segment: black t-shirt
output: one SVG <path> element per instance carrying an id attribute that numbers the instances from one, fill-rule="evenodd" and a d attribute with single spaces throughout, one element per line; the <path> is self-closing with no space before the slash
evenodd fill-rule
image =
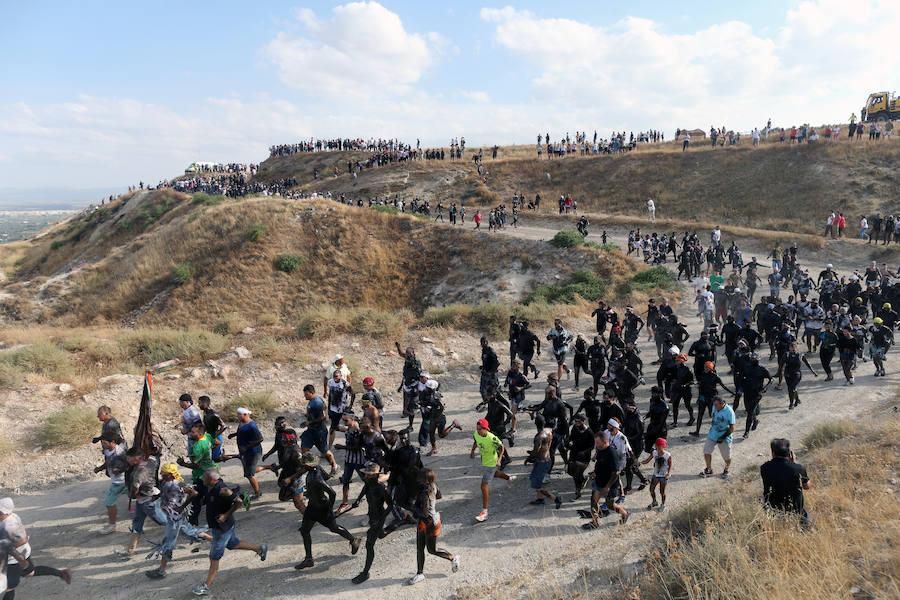
<path id="1" fill-rule="evenodd" d="M 536 344 L 539 344 L 539 339 L 536 334 L 529 330 L 520 330 L 517 340 L 518 353 L 523 356 L 530 356 L 534 354 Z"/>
<path id="2" fill-rule="evenodd" d="M 482 349 L 481 355 L 482 365 L 482 372 L 486 374 L 491 373 L 495 373 L 499 367 L 499 361 L 495 352 L 491 347 L 487 346 Z"/>
<path id="3" fill-rule="evenodd" d="M 595 458 L 595 481 L 598 487 L 604 488 L 613 476 L 621 471 L 622 466 L 620 462 L 619 454 L 610 445 L 603 450 L 597 450 Z M 614 482 L 612 487 L 616 487 Z"/>
<path id="4" fill-rule="evenodd" d="M 802 485 L 809 481 L 806 469 L 802 465 L 790 462 L 787 458 L 774 458 L 761 466 L 760 471 L 764 489 L 764 498 L 767 504 L 774 508 L 790 511 L 802 512 L 804 508 L 804 502 Z"/>
<path id="5" fill-rule="evenodd" d="M 206 499 L 206 507 L 207 523 L 210 529 L 217 529 L 221 531 L 227 531 L 235 525 L 235 521 L 232 513 L 222 524 L 217 521 L 218 517 L 228 512 L 235 503 L 240 501 L 239 497 L 232 489 L 230 494 L 223 496 L 221 491 L 229 489 L 223 480 L 219 479 L 213 487 L 207 490 Z"/>

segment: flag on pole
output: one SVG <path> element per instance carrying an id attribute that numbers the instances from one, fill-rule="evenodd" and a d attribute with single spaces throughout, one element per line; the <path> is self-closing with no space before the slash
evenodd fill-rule
<path id="1" fill-rule="evenodd" d="M 145 458 L 158 453 L 160 450 L 158 442 L 154 438 L 153 430 L 151 422 L 151 406 L 152 376 L 149 368 L 145 373 L 143 389 L 138 418 L 134 431 L 134 438 L 133 447 L 140 447 L 144 452 Z"/>

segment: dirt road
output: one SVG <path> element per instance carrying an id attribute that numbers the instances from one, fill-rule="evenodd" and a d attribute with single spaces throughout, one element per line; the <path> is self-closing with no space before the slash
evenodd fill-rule
<path id="1" fill-rule="evenodd" d="M 422 460 L 436 470 L 444 498 L 438 505 L 444 519 L 439 545 L 461 556 L 461 570 L 453 575 L 448 562 L 428 556 L 425 569 L 427 579 L 413 589 L 402 584 L 415 570 L 414 533 L 404 529 L 379 542 L 371 579 L 358 587 L 348 581 L 363 567 L 363 552 L 351 557 L 346 542 L 319 528 L 313 531 L 315 568 L 301 573 L 293 569 L 303 553 L 294 507 L 277 501 L 274 477 L 267 473 L 260 475 L 265 497 L 248 512 L 237 513 L 237 534 L 244 540 L 269 544 L 269 558 L 263 564 L 250 552 L 227 552 L 212 592 L 216 598 L 448 598 L 459 589 L 511 580 L 527 585 L 565 585 L 587 569 L 616 568 L 634 560 L 648 539 L 664 522 L 664 515 L 645 510 L 650 498 L 646 490 L 629 496 L 625 506 L 633 515 L 627 526 L 618 526 L 610 516 L 596 532 L 582 532 L 576 509 L 587 509 L 587 498 L 572 503 L 572 478 L 555 472 L 550 487 L 565 493 L 563 509 L 529 506 L 528 469 L 522 463 L 534 429 L 529 420 L 521 419 L 511 472 L 520 478 L 509 488 L 498 479 L 491 485 L 491 517 L 484 524 L 473 521 L 479 510 L 480 461 L 468 459 L 478 394 L 474 368 L 441 376 L 449 418 L 457 418 L 465 427 L 439 443 L 440 454 Z M 91 598 L 95 600 L 189 598 L 190 587 L 204 579 L 207 563 L 205 544 L 198 554 L 182 543 L 166 580 L 150 581 L 142 573 L 155 565 L 142 559 L 150 548 L 142 542 L 139 556 L 126 563 L 114 562 L 112 550 L 126 544 L 126 532 L 99 537 L 105 481 L 94 480 L 16 498 L 17 512 L 29 528 L 36 563 L 72 567 L 76 576 L 70 588 L 47 578 L 30 579 L 21 585 L 18 598 L 47 598 L 62 591 L 72 598 Z M 860 363 L 855 387 L 844 387 L 840 377 L 827 383 L 806 373 L 799 390 L 803 404 L 798 410 L 788 411 L 786 392 L 771 391 L 763 398 L 760 428 L 745 441 L 735 436 L 733 474 L 754 470 L 768 458 L 768 439 L 783 435 L 797 442 L 818 421 L 868 412 L 894 396 L 899 377 L 893 359 L 887 362 L 887 378 L 873 379 L 871 363 Z M 670 445 L 674 458 L 674 474 L 670 484 L 668 506 L 675 510 L 693 495 L 728 485 L 719 479 L 703 480 L 696 476 L 702 468 L 702 440 L 689 437 L 684 427 L 670 431 Z M 365 535 L 365 506 L 340 518 L 356 535 Z M 679 315 L 687 324 L 693 342 L 701 325 L 692 313 L 688 294 Z M 512 234 L 547 240 L 556 230 L 525 225 Z M 655 367 L 645 364 L 648 384 L 637 389 L 639 411 L 645 411 Z M 562 382 L 563 398 L 576 406 L 581 394 L 565 378 Z M 235 484 L 243 481 L 233 460 L 223 468 L 226 480 Z M 639 345 L 647 364 L 655 358 L 653 349 L 643 336 Z M 386 414 L 385 427 L 402 428 L 397 409 Z M 163 528 L 150 524 L 144 536 L 158 542 Z M 590 322 L 573 323 L 572 331 L 593 334 Z M 540 383 L 527 396 L 528 403 L 541 399 Z M 506 344 L 498 339 L 493 345 L 502 358 L 506 353 Z M 551 367 L 545 352 L 538 366 L 546 374 Z M 713 465 L 719 473 L 722 465 L 716 454 Z M 615 232 L 613 241 L 623 246 L 620 232 Z M 359 484 L 354 482 L 350 497 L 358 493 Z M 127 515 L 123 501 L 119 512 Z M 846 271 L 851 264 L 837 264 Z"/>

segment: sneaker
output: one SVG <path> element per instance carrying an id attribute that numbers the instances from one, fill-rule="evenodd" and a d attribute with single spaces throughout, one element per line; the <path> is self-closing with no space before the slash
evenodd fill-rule
<path id="1" fill-rule="evenodd" d="M 651 510 L 659 506 L 658 502 L 655 500 L 654 500 L 648 505 L 647 510 Z"/>
<path id="2" fill-rule="evenodd" d="M 534 378 L 535 378 L 539 377 L 540 373 L 540 371 L 539 369 L 535 369 L 534 374 Z"/>
<path id="3" fill-rule="evenodd" d="M 722 474 L 720 476 L 723 480 L 727 480 L 729 477 L 729 471 L 727 470 L 723 470 Z"/>
<path id="4" fill-rule="evenodd" d="M 642 482 L 637 488 L 636 491 L 641 491 L 646 488 L 647 484 L 646 482 Z"/>
<path id="5" fill-rule="evenodd" d="M 560 509 L 562 505 L 562 501 L 561 496 L 557 495 L 554 500 L 555 505 L 555 509 L 558 510 Z"/>
<path id="6" fill-rule="evenodd" d="M 851 377 L 849 381 L 850 386 L 851 385 L 854 385 L 855 381 L 855 378 L 853 377 Z"/>
<path id="7" fill-rule="evenodd" d="M 457 420 L 453 420 L 451 426 L 456 428 L 461 431 L 462 431 L 462 428 L 460 424 Z"/>
<path id="8" fill-rule="evenodd" d="M 591 521 L 592 522 L 585 523 L 582 525 L 582 529 L 587 530 L 595 530 L 600 528 L 599 524 Z"/>
<path id="9" fill-rule="evenodd" d="M 714 474 L 712 470 L 708 468 L 703 471 L 698 475 L 702 478 L 710 477 Z"/>
<path id="10" fill-rule="evenodd" d="M 330 472 L 330 476 L 334 476 L 337 472 L 337 465 L 335 464 L 333 465 L 332 466 Z"/>
<path id="11" fill-rule="evenodd" d="M 622 525 L 626 524 L 630 515 L 631 514 L 627 513 L 626 514 L 620 517 L 620 524 Z"/>
<path id="12" fill-rule="evenodd" d="M 250 496 L 250 501 L 256 501 L 260 499 L 261 499 L 262 495 L 261 491 L 259 494 L 254 494 Z"/>
<path id="13" fill-rule="evenodd" d="M 550 483 L 551 479 L 549 474 L 545 475 L 542 481 L 543 484 L 547 484 Z"/>
<path id="14" fill-rule="evenodd" d="M 160 579 L 165 578 L 166 574 L 165 570 L 160 568 L 156 568 L 145 572 L 145 574 L 148 578 L 156 580 Z"/>
<path id="15" fill-rule="evenodd" d="M 295 565 L 294 570 L 300 570 L 313 567 L 314 565 L 314 560 L 310 557 L 306 557 L 302 562 Z"/>
<path id="16" fill-rule="evenodd" d="M 104 535 L 111 534 L 116 532 L 116 524 L 108 523 L 100 530 L 99 534 Z"/>
<path id="17" fill-rule="evenodd" d="M 658 508 L 659 512 L 663 512 L 665 508 L 665 504 L 663 503 L 664 504 L 660 504 Z"/>
<path id="18" fill-rule="evenodd" d="M 134 555 L 135 557 L 135 552 L 121 549 L 114 550 L 114 555 L 115 559 L 121 562 L 125 562 L 130 560 Z"/>
<path id="19" fill-rule="evenodd" d="M 424 574 L 420 573 L 418 573 L 406 581 L 406 584 L 411 586 L 419 583 L 423 581 L 425 578 Z"/>
<path id="20" fill-rule="evenodd" d="M 360 573 L 356 576 L 351 579 L 352 583 L 356 584 L 360 584 L 368 580 L 370 576 L 368 572 L 365 571 Z"/>
<path id="21" fill-rule="evenodd" d="M 262 544 L 258 553 L 257 553 L 260 558 L 261 562 L 266 560 L 268 548 L 266 544 Z"/>
<path id="22" fill-rule="evenodd" d="M 700 436 L 700 432 L 698 431 L 690 431 L 689 434 L 690 435 L 694 437 L 698 437 Z"/>
<path id="23" fill-rule="evenodd" d="M 438 452 L 439 451 L 435 448 L 426 453 L 426 456 L 429 457 L 437 454 Z"/>
<path id="24" fill-rule="evenodd" d="M 72 572 L 70 568 L 61 569 L 61 573 L 60 577 L 67 585 L 71 584 L 72 578 Z"/>
<path id="25" fill-rule="evenodd" d="M 483 522 L 487 520 L 488 516 L 488 511 L 486 510 L 482 510 L 475 518 L 475 520 L 479 522 Z"/>
<path id="26" fill-rule="evenodd" d="M 745 431 L 743 435 L 742 436 L 743 439 L 745 439 L 749 438 L 749 431 Z"/>
<path id="27" fill-rule="evenodd" d="M 544 499 L 543 498 L 540 498 L 533 500 L 528 504 L 533 505 L 544 505 L 545 503 Z"/>
<path id="28" fill-rule="evenodd" d="M 512 486 L 513 482 L 515 482 L 517 480 L 517 476 L 515 475 L 510 475 L 508 480 L 507 481 L 507 486 L 510 487 Z"/>
<path id="29" fill-rule="evenodd" d="M 754 420 L 751 426 L 751 430 L 754 431 L 757 429 L 759 423 L 758 419 L 754 419 Z"/>
<path id="30" fill-rule="evenodd" d="M 193 587 L 191 591 L 196 596 L 208 596 L 210 593 L 210 589 L 204 582 Z"/>
<path id="31" fill-rule="evenodd" d="M 451 569 L 453 573 L 454 573 L 458 572 L 459 568 L 459 559 L 458 555 L 452 559 L 451 564 Z"/>
<path id="32" fill-rule="evenodd" d="M 355 555 L 359 549 L 361 544 L 362 538 L 356 537 L 349 542 L 351 550 L 351 554 Z"/>
<path id="33" fill-rule="evenodd" d="M 344 512 L 349 509 L 351 505 L 350 504 L 345 502 L 341 504 L 336 512 L 336 514 L 340 514 Z"/>

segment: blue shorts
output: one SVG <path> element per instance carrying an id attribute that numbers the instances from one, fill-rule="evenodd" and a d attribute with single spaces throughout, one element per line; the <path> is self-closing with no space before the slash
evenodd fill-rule
<path id="1" fill-rule="evenodd" d="M 316 429 L 309 428 L 301 434 L 301 448 L 305 449 L 316 448 L 322 453 L 328 452 L 328 430 L 324 427 L 320 427 Z"/>
<path id="2" fill-rule="evenodd" d="M 226 531 L 222 531 L 218 529 L 213 529 L 211 533 L 213 538 L 211 542 L 209 556 L 210 560 L 220 560 L 224 555 L 226 549 L 234 549 L 240 542 L 235 533 L 235 528 L 233 527 Z"/>
<path id="3" fill-rule="evenodd" d="M 530 475 L 530 483 L 532 489 L 539 489 L 543 488 L 543 481 L 546 475 L 550 472 L 552 464 L 550 460 L 545 462 L 535 462 Z"/>
<path id="4" fill-rule="evenodd" d="M 106 507 L 116 506 L 118 496 L 122 494 L 126 491 L 126 484 L 124 483 L 111 483 L 107 491 L 104 499 L 104 503 Z"/>

